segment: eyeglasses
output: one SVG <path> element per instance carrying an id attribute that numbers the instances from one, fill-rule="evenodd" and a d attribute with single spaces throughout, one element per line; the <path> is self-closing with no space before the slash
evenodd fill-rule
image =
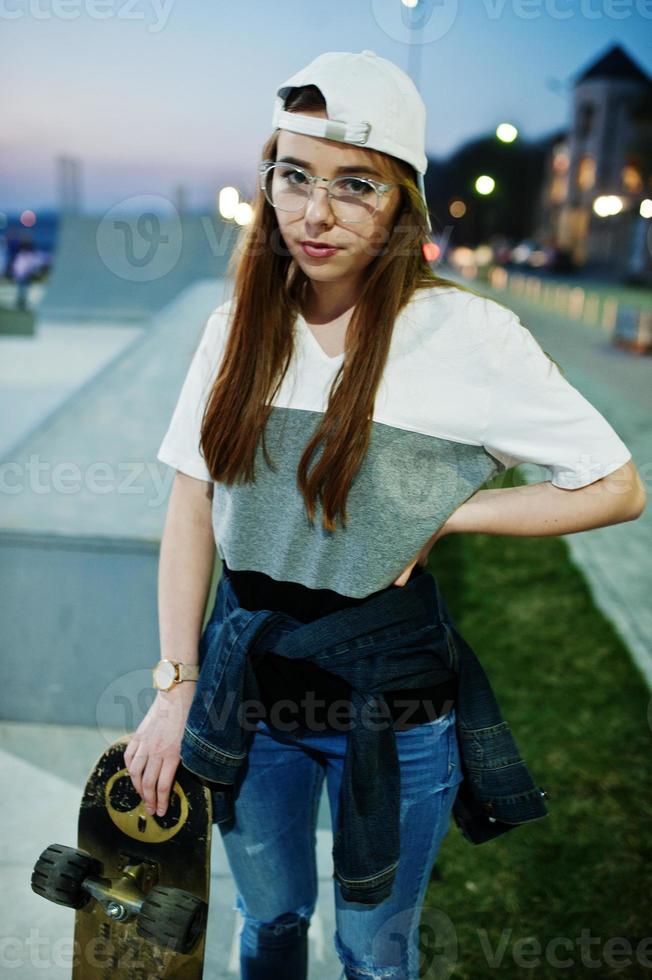
<path id="1" fill-rule="evenodd" d="M 260 186 L 267 200 L 273 207 L 286 212 L 296 213 L 304 209 L 318 180 L 327 185 L 329 202 L 335 216 L 339 221 L 350 223 L 362 222 L 372 217 L 380 206 L 382 195 L 396 185 L 355 176 L 340 176 L 330 180 L 310 174 L 307 170 L 296 165 L 265 160 L 259 167 Z"/>

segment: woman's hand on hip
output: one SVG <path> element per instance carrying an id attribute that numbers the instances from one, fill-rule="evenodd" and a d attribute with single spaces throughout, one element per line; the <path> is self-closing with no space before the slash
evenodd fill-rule
<path id="1" fill-rule="evenodd" d="M 394 585 L 401 586 L 406 584 L 414 567 L 417 563 L 424 567 L 427 565 L 429 552 L 437 540 L 451 531 L 450 527 L 446 521 L 437 530 L 426 543 L 418 553 L 403 570 L 393 583 Z"/>

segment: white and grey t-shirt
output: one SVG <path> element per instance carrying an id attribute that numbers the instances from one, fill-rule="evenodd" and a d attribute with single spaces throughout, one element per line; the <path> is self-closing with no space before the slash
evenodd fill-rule
<path id="1" fill-rule="evenodd" d="M 329 532 L 321 527 L 322 510 L 318 502 L 314 526 L 309 522 L 296 481 L 296 469 L 304 448 L 327 405 L 329 386 L 345 355 L 327 356 L 300 314 L 294 322 L 295 350 L 290 367 L 274 400 L 266 432 L 267 445 L 277 470 L 268 468 L 259 445 L 255 462 L 256 482 L 231 486 L 214 484 L 213 526 L 218 553 L 230 569 L 260 571 L 276 579 L 361 598 L 390 584 L 445 520 L 497 472 L 526 461 L 548 467 L 553 485 L 574 490 L 611 473 L 632 458 L 628 448 L 598 410 L 567 381 L 515 313 L 496 301 L 451 287 L 419 289 L 396 319 L 388 360 L 377 395 L 368 451 L 351 487 L 347 502 L 348 525 Z M 200 424 L 208 393 L 219 368 L 235 299 L 228 299 L 210 315 L 156 458 L 191 476 L 212 482 L 199 446 Z"/>

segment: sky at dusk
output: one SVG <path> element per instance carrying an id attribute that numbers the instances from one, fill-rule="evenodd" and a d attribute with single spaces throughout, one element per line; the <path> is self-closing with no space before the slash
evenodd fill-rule
<path id="1" fill-rule="evenodd" d="M 0 132 L 0 210 L 13 211 L 57 206 L 55 158 L 62 153 L 81 159 L 84 210 L 100 212 L 135 194 L 172 195 L 177 184 L 183 184 L 192 208 L 214 203 L 217 188 L 228 181 L 250 195 L 262 144 L 270 134 L 275 87 L 323 51 L 370 49 L 408 70 L 409 21 L 399 0 L 332 0 L 327 4 L 298 0 L 259 0 L 231 3 L 215 0 L 4 0 L 0 17 L 0 77 L 3 93 L 3 123 Z M 420 89 L 428 110 L 427 153 L 442 158 L 466 140 L 493 130 L 499 121 L 512 121 L 526 138 L 540 137 L 567 125 L 572 77 L 617 41 L 652 75 L 652 0 L 430 0 L 432 12 L 422 31 Z"/>

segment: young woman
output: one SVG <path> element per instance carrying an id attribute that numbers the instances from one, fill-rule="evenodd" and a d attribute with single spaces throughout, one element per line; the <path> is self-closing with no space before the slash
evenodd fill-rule
<path id="1" fill-rule="evenodd" d="M 253 216 L 234 254 L 235 294 L 210 315 L 157 458 L 176 468 L 161 547 L 159 585 L 161 657 L 180 663 L 188 676 L 161 690 L 124 754 L 131 778 L 152 813 L 165 814 L 194 691 L 193 673 L 217 544 L 224 571 L 244 610 L 280 610 L 305 624 L 426 575 L 427 553 L 440 536 L 456 532 L 528 535 L 563 534 L 637 518 L 646 499 L 629 451 L 608 423 L 567 381 L 511 310 L 433 274 L 423 253 L 430 228 L 425 200 L 425 106 L 411 81 L 395 64 L 367 51 L 325 53 L 277 88 L 272 135 L 263 149 Z M 234 792 L 235 825 L 222 834 L 245 922 L 241 937 L 242 977 L 293 980 L 307 976 L 307 929 L 316 904 L 315 823 L 324 778 L 336 828 L 347 736 L 342 715 L 350 689 L 340 677 L 307 661 L 267 654 L 257 663 L 256 673 L 265 710 L 249 748 L 246 773 Z M 347 977 L 418 977 L 416 930 L 428 881 L 462 777 L 455 723 L 456 674 L 443 664 L 437 682 L 425 689 L 382 692 L 392 715 L 400 770 L 400 861 L 391 896 L 374 907 L 344 900 L 337 886 L 335 945 Z M 479 489 L 495 473 L 526 460 L 551 467 L 551 482 L 499 490 Z"/>

